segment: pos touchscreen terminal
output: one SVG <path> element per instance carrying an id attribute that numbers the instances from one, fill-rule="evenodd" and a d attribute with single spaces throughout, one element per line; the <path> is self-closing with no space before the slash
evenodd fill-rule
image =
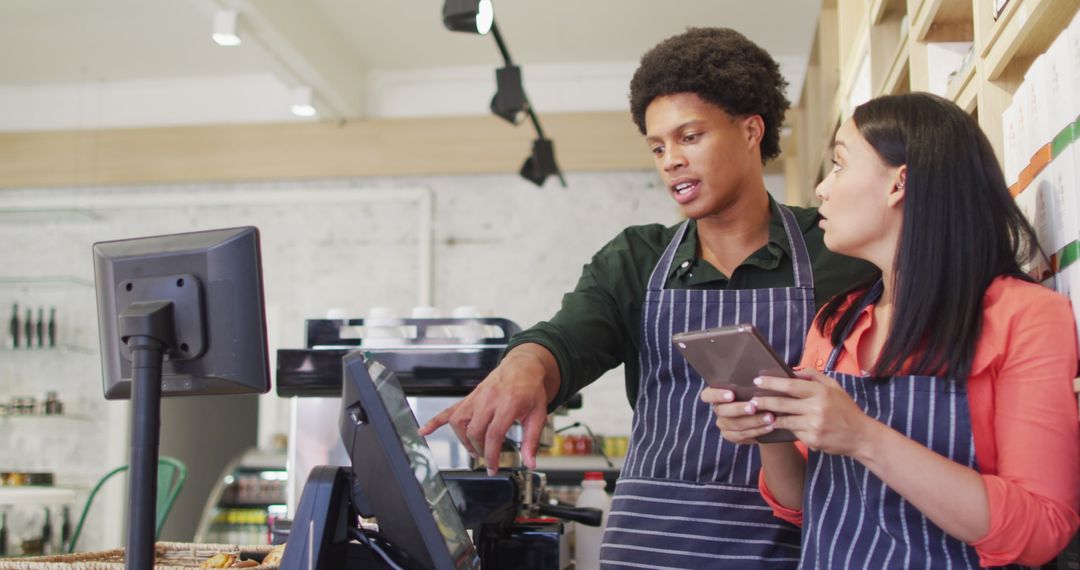
<path id="1" fill-rule="evenodd" d="M 304 489 L 282 561 L 282 568 L 306 569 L 360 567 L 367 559 L 383 567 L 449 570 L 480 569 L 480 558 L 424 438 L 418 433 L 419 426 L 396 377 L 379 362 L 366 359 L 361 351 L 350 353 L 342 359 L 344 379 L 340 433 L 351 460 L 351 468 L 323 466 L 313 470 Z M 378 531 L 358 528 L 357 516 L 376 517 Z M 349 554 L 349 543 L 354 540 L 366 546 L 362 558 Z"/>

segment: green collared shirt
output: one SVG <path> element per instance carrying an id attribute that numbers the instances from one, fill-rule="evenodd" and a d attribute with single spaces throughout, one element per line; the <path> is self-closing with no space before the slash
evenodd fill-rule
<path id="1" fill-rule="evenodd" d="M 639 380 L 640 320 L 649 278 L 667 246 L 678 231 L 679 224 L 669 227 L 654 224 L 628 227 L 601 249 L 584 268 L 575 290 L 564 295 L 561 308 L 549 321 L 541 322 L 513 337 L 507 350 L 522 343 L 535 343 L 547 347 L 558 363 L 562 379 L 559 393 L 552 404 L 552 409 L 612 368 L 624 363 L 627 394 L 631 407 L 636 402 Z M 752 289 L 794 286 L 794 272 L 790 246 L 777 203 L 769 196 L 771 215 L 768 243 L 749 256 L 728 277 L 698 255 L 698 236 L 696 223 L 691 220 L 683 242 L 678 246 L 665 287 L 675 289 Z M 832 253 L 825 248 L 816 208 L 790 207 L 804 237 L 812 266 L 817 307 L 875 271 L 870 263 Z"/>

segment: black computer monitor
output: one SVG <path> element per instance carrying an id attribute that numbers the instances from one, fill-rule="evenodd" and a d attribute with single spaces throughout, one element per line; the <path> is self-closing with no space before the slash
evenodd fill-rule
<path id="1" fill-rule="evenodd" d="M 421 568 L 442 569 L 480 569 L 479 557 L 425 439 L 419 433 L 418 423 L 394 374 L 380 363 L 357 350 L 342 358 L 344 381 L 340 426 L 341 436 L 351 459 L 351 471 L 366 500 L 379 525 L 379 529 L 395 548 L 405 552 Z"/>
<path id="2" fill-rule="evenodd" d="M 104 390 L 106 399 L 128 399 L 131 393 L 132 363 L 130 348 L 121 339 L 121 314 L 135 303 L 166 301 L 173 303 L 174 341 L 166 350 L 167 357 L 162 366 L 162 396 L 209 394 L 263 393 L 270 389 L 269 369 L 261 272 L 259 232 L 256 227 L 241 227 L 101 242 L 93 245 Z"/>
<path id="3" fill-rule="evenodd" d="M 161 396 L 209 394 L 265 393 L 270 387 L 258 229 L 253 226 L 101 242 L 93 245 L 104 393 L 107 399 L 132 399 L 128 535 L 125 567 L 140 570 L 153 568 L 156 491 Z"/>

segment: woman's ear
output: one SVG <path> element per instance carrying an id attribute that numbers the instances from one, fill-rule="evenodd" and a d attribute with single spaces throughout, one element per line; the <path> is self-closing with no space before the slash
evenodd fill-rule
<path id="1" fill-rule="evenodd" d="M 894 207 L 902 203 L 904 199 L 906 190 L 906 177 L 907 169 L 906 165 L 901 165 L 897 170 L 894 179 L 894 183 L 888 195 L 887 202 L 890 207 Z"/>

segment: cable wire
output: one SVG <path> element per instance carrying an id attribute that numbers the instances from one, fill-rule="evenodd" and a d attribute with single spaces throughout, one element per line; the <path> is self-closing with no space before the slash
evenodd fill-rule
<path id="1" fill-rule="evenodd" d="M 362 529 L 350 528 L 349 532 L 351 536 L 367 546 L 373 551 L 394 570 L 404 570 L 404 568 L 398 564 L 368 535 L 368 531 Z"/>
<path id="2" fill-rule="evenodd" d="M 581 427 L 587 432 L 592 442 L 592 447 L 593 451 L 604 459 L 610 469 L 614 469 L 615 467 L 613 462 L 603 449 L 603 446 L 598 444 L 597 438 L 588 425 L 579 421 L 577 421 L 554 431 L 556 433 L 560 433 L 574 428 Z"/>

